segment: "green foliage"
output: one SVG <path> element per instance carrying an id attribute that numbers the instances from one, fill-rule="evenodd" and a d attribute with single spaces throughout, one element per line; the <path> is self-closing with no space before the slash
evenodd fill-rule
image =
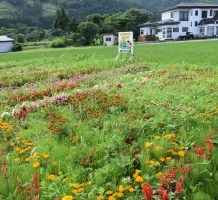
<path id="1" fill-rule="evenodd" d="M 64 8 L 60 8 L 62 9 L 58 9 L 56 12 L 56 16 L 54 22 L 54 28 L 57 29 L 59 28 L 65 31 L 66 32 L 69 21 L 70 21 L 68 16 L 65 11 Z"/>
<path id="2" fill-rule="evenodd" d="M 98 31 L 98 26 L 92 22 L 84 22 L 80 23 L 80 24 L 78 28 L 80 33 L 82 37 L 84 37 L 85 40 L 87 45 L 89 45 L 92 41 L 96 35 Z"/>
<path id="3" fill-rule="evenodd" d="M 65 40 L 61 38 L 56 38 L 58 39 L 55 39 L 51 42 L 50 47 L 55 48 L 62 48 L 66 46 L 66 44 Z"/>
<path id="4" fill-rule="evenodd" d="M 13 44 L 13 48 L 11 49 L 15 52 L 18 51 L 22 51 L 23 49 L 22 45 L 18 43 L 14 43 L 16 44 Z"/>
<path id="5" fill-rule="evenodd" d="M 18 34 L 16 37 L 16 42 L 19 43 L 24 43 L 24 35 L 22 34 Z"/>

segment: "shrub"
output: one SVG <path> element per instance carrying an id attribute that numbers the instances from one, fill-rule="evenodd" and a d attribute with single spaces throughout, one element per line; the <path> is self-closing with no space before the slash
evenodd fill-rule
<path id="1" fill-rule="evenodd" d="M 66 46 L 66 43 L 64 39 L 59 38 L 54 40 L 53 40 L 50 46 L 53 48 L 61 48 Z"/>
<path id="2" fill-rule="evenodd" d="M 23 49 L 22 45 L 18 43 L 15 43 L 12 48 L 12 49 L 14 52 L 18 51 L 22 51 Z"/>

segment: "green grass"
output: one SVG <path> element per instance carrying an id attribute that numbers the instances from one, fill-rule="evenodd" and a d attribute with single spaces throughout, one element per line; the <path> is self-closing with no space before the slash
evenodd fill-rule
<path id="1" fill-rule="evenodd" d="M 139 45 L 135 46 L 135 62 L 142 62 L 162 64 L 173 65 L 180 65 L 184 66 L 193 65 L 197 65 L 205 67 L 212 67 L 214 68 L 218 66 L 218 58 L 215 49 L 218 49 L 218 41 L 206 41 L 202 42 L 196 42 L 174 43 L 167 44 L 149 45 Z M 86 60 L 90 57 L 100 63 L 106 60 L 111 62 L 116 57 L 117 51 L 117 47 L 83 47 L 79 48 L 53 49 L 47 49 L 31 50 L 22 52 L 5 54 L 1 54 L 0 66 L 8 64 L 19 66 L 38 66 L 42 65 L 45 67 L 73 67 L 81 62 L 77 62 L 80 61 L 78 57 L 82 55 L 87 56 Z"/>
<path id="2" fill-rule="evenodd" d="M 218 100 L 217 89 L 217 80 L 218 58 L 215 50 L 218 46 L 218 41 L 208 41 L 204 42 L 193 42 L 135 46 L 135 63 L 123 60 L 115 61 L 118 47 L 92 47 L 57 49 L 48 49 L 28 50 L 17 53 L 1 54 L 0 63 L 0 115 L 7 124 L 0 121 L 0 153 L 1 157 L 0 182 L 0 199 L 12 200 L 39 197 L 46 200 L 61 198 L 68 194 L 78 200 L 88 199 L 95 200 L 100 194 L 104 200 L 110 199 L 107 190 L 112 190 L 116 199 L 135 200 L 143 200 L 144 196 L 141 191 L 141 183 L 150 184 L 154 192 L 160 188 L 160 181 L 158 177 L 161 173 L 174 174 L 173 183 L 181 183 L 186 192 L 176 193 L 174 184 L 169 184 L 167 191 L 171 199 L 187 199 L 194 200 L 199 198 L 211 200 L 217 199 L 216 184 L 210 184 L 217 181 L 218 165 L 217 157 L 218 153 L 217 139 L 218 121 L 217 104 Z M 36 195 L 32 189 L 28 192 L 27 184 L 31 188 L 32 178 L 35 173 L 39 173 L 40 192 Z M 134 191 L 126 189 L 123 191 L 120 185 L 125 186 L 130 185 Z M 181 175 L 190 167 L 189 171 L 182 182 Z M 55 175 L 55 180 L 48 180 L 49 175 Z M 80 192 L 75 184 L 85 190 Z M 142 170 L 139 174 L 134 173 L 136 169 Z M 178 170 L 172 172 L 172 165 Z M 212 145 L 212 151 L 208 148 L 208 144 Z M 125 196 L 119 198 L 117 192 Z M 91 180 L 91 184 L 83 184 Z M 13 124 L 12 130 L 8 124 Z M 163 162 L 159 159 L 169 159 Z"/>

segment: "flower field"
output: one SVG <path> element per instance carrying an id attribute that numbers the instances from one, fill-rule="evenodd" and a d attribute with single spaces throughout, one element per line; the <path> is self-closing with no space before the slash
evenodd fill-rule
<path id="1" fill-rule="evenodd" d="M 193 200 L 213 200 L 218 199 L 218 136 L 217 77 L 218 61 L 217 54 L 213 47 L 218 47 L 218 41 L 210 42 L 145 46 L 136 46 L 136 58 L 135 63 L 129 63 L 124 60 L 114 61 L 117 48 L 84 48 L 60 50 L 45 50 L 27 51 L 2 55 L 0 59 L 0 200 L 85 200 L 178 200 L 182 199 Z"/>

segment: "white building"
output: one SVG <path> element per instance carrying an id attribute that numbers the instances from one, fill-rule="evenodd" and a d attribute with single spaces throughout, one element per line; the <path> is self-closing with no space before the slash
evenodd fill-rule
<path id="1" fill-rule="evenodd" d="M 166 9 L 162 11 L 162 20 L 154 23 L 148 22 L 144 24 L 139 25 L 140 29 L 140 36 L 146 35 L 150 35 L 155 34 L 160 40 L 173 39 L 178 39 L 178 37 L 184 35 L 188 32 L 194 33 L 194 36 L 199 37 L 206 36 L 210 37 L 214 36 L 218 36 L 218 4 L 194 3 L 181 3 L 176 6 Z"/>
<path id="2" fill-rule="evenodd" d="M 13 43 L 13 39 L 10 38 L 6 36 L 0 36 L 0 53 L 3 53 L 12 51 Z"/>
<path id="3" fill-rule="evenodd" d="M 114 34 L 107 34 L 103 35 L 103 45 L 108 46 L 113 46 L 118 44 L 118 36 Z"/>

